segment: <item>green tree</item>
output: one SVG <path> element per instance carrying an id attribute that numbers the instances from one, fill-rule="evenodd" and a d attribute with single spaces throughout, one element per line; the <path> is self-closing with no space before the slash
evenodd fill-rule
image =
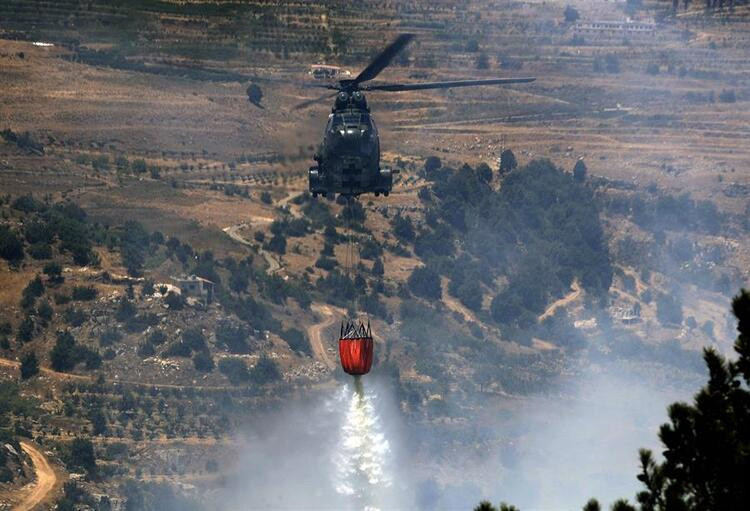
<path id="1" fill-rule="evenodd" d="M 409 288 L 415 295 L 432 300 L 439 300 L 442 295 L 442 291 L 439 274 L 427 267 L 420 268 L 415 268 L 408 279 L 408 284 Z"/>
<path id="2" fill-rule="evenodd" d="M 11 230 L 6 226 L 0 226 L 0 257 L 12 263 L 16 263 L 23 259 L 23 244 L 20 238 Z"/>
<path id="3" fill-rule="evenodd" d="M 263 95 L 262 89 L 256 83 L 251 83 L 248 87 L 246 91 L 248 98 L 249 102 L 257 106 L 261 107 L 261 102 Z"/>
<path id="4" fill-rule="evenodd" d="M 583 158 L 579 158 L 574 166 L 573 171 L 573 177 L 575 181 L 581 183 L 585 181 L 587 174 L 587 168 L 584 162 Z"/>
<path id="5" fill-rule="evenodd" d="M 96 459 L 92 442 L 88 439 L 79 437 L 72 440 L 68 448 L 68 453 L 66 457 L 66 464 L 73 468 L 79 468 L 93 474 L 96 470 Z"/>
<path id="6" fill-rule="evenodd" d="M 106 435 L 108 430 L 106 418 L 100 407 L 96 407 L 90 412 L 89 419 L 92 424 L 92 433 L 97 436 L 101 436 Z"/>
<path id="7" fill-rule="evenodd" d="M 76 358 L 76 342 L 70 331 L 62 331 L 57 334 L 56 342 L 50 353 L 50 360 L 52 368 L 57 371 L 61 371 L 65 372 L 73 369 L 78 361 Z"/>
<path id="8" fill-rule="evenodd" d="M 511 149 L 506 149 L 501 153 L 500 160 L 500 165 L 499 169 L 500 173 L 506 173 L 511 171 L 517 168 L 518 164 L 515 156 Z"/>
<path id="9" fill-rule="evenodd" d="M 255 366 L 250 370 L 250 379 L 257 384 L 261 385 L 274 382 L 280 380 L 282 376 L 277 364 L 267 356 L 263 355 L 259 359 Z"/>
<path id="10" fill-rule="evenodd" d="M 209 352 L 206 350 L 196 353 L 193 357 L 193 362 L 195 370 L 202 372 L 211 372 L 214 368 L 214 362 Z"/>
<path id="11" fill-rule="evenodd" d="M 20 374 L 22 379 L 26 380 L 34 376 L 39 373 L 39 364 L 36 355 L 34 351 L 28 351 L 23 357 L 21 361 Z"/>
<path id="12" fill-rule="evenodd" d="M 640 450 L 641 473 L 637 476 L 646 489 L 636 495 L 641 511 L 683 511 L 748 509 L 750 505 L 750 487 L 747 483 L 748 468 L 750 464 L 750 369 L 750 293 L 744 289 L 733 300 L 732 308 L 737 321 L 739 334 L 734 345 L 737 360 L 728 360 L 711 348 L 704 349 L 704 357 L 709 373 L 708 382 L 694 397 L 692 404 L 677 402 L 668 407 L 669 422 L 660 426 L 659 437 L 664 447 L 662 453 L 664 461 L 658 464 L 649 450 Z M 621 499 L 611 509 L 622 511 L 628 511 L 636 509 Z"/>

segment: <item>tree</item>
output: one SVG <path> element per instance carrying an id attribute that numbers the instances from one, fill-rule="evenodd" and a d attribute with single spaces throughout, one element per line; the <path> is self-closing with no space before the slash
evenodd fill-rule
<path id="1" fill-rule="evenodd" d="M 267 245 L 267 249 L 280 254 L 285 254 L 286 250 L 286 237 L 282 234 L 277 234 L 271 238 Z"/>
<path id="2" fill-rule="evenodd" d="M 400 239 L 407 242 L 412 242 L 415 236 L 415 232 L 410 217 L 398 214 L 392 218 L 391 225 L 393 234 Z"/>
<path id="3" fill-rule="evenodd" d="M 500 167 L 499 169 L 500 173 L 506 173 L 511 171 L 517 168 L 518 164 L 515 156 L 511 149 L 506 149 L 501 153 L 500 160 Z"/>
<path id="4" fill-rule="evenodd" d="M 573 6 L 567 5 L 564 11 L 564 18 L 567 23 L 573 23 L 577 21 L 580 17 L 579 12 Z"/>
<path id="5" fill-rule="evenodd" d="M 57 284 L 64 282 L 64 277 L 62 277 L 62 268 L 59 263 L 55 261 L 50 262 L 45 264 L 43 271 L 45 275 L 47 275 L 49 282 Z"/>
<path id="6" fill-rule="evenodd" d="M 428 267 L 422 267 L 414 269 L 408 280 L 409 289 L 416 295 L 431 300 L 439 300 L 442 295 L 442 289 L 439 275 Z"/>
<path id="7" fill-rule="evenodd" d="M 581 183 L 585 181 L 587 173 L 587 168 L 584 162 L 583 158 L 579 158 L 574 166 L 573 171 L 573 177 L 575 181 Z"/>
<path id="8" fill-rule="evenodd" d="M 34 351 L 28 351 L 23 357 L 21 361 L 20 374 L 22 379 L 25 380 L 30 378 L 38 374 L 39 370 L 39 366 L 38 361 L 36 355 Z"/>
<path id="9" fill-rule="evenodd" d="M 71 442 L 68 451 L 68 456 L 66 456 L 66 464 L 73 468 L 79 468 L 91 473 L 95 472 L 96 468 L 96 459 L 92 442 L 88 439 L 78 437 Z"/>
<path id="10" fill-rule="evenodd" d="M 255 106 L 262 107 L 261 102 L 263 95 L 262 89 L 257 84 L 251 83 L 248 87 L 246 91 L 247 96 L 249 101 Z"/>
<path id="11" fill-rule="evenodd" d="M 733 300 L 732 308 L 737 321 L 739 334 L 733 347 L 738 356 L 735 361 L 728 360 L 711 348 L 704 349 L 704 357 L 709 373 L 708 382 L 695 396 L 692 403 L 674 403 L 668 408 L 669 422 L 660 426 L 659 437 L 663 445 L 663 462 L 657 463 L 649 450 L 641 449 L 640 454 L 641 471 L 637 478 L 646 488 L 635 496 L 642 511 L 683 511 L 747 509 L 750 505 L 750 487 L 747 483 L 747 471 L 750 464 L 750 342 L 750 293 L 744 289 Z M 636 510 L 624 500 L 618 500 L 611 509 L 621 511 Z"/>
<path id="12" fill-rule="evenodd" d="M 480 179 L 487 183 L 491 182 L 493 177 L 492 170 L 488 164 L 483 162 L 477 166 L 475 170 Z"/>
<path id="13" fill-rule="evenodd" d="M 100 407 L 95 407 L 91 412 L 89 418 L 92 424 L 92 433 L 97 436 L 106 435 L 107 431 L 107 420 Z"/>
<path id="14" fill-rule="evenodd" d="M 489 69 L 490 65 L 489 58 L 487 54 L 483 52 L 477 56 L 475 63 L 476 68 L 481 70 L 488 69 Z"/>
<path id="15" fill-rule="evenodd" d="M 195 354 L 193 358 L 193 362 L 195 370 L 202 372 L 211 372 L 214 367 L 214 363 L 212 358 L 209 352 L 207 350 L 201 351 Z"/>
<path id="16" fill-rule="evenodd" d="M 601 508 L 599 503 L 597 500 L 592 498 L 585 504 L 582 511 L 601 511 Z"/>
<path id="17" fill-rule="evenodd" d="M 69 331 L 62 331 L 57 334 L 56 344 L 50 352 L 50 360 L 52 368 L 57 371 L 68 371 L 73 369 L 77 362 L 76 357 L 76 343 L 74 338 Z"/>
<path id="18" fill-rule="evenodd" d="M 261 385 L 274 382 L 281 379 L 282 375 L 276 363 L 266 355 L 261 356 L 256 364 L 250 372 L 250 379 L 257 384 Z"/>
<path id="19" fill-rule="evenodd" d="M 248 369 L 244 361 L 239 358 L 222 358 L 219 362 L 218 366 L 221 373 L 225 375 L 231 383 L 235 385 L 243 383 L 247 381 L 249 377 Z"/>
<path id="20" fill-rule="evenodd" d="M 430 156 L 425 160 L 424 167 L 425 178 L 429 180 L 435 180 L 437 171 L 441 170 L 442 164 L 441 159 L 436 156 Z"/>

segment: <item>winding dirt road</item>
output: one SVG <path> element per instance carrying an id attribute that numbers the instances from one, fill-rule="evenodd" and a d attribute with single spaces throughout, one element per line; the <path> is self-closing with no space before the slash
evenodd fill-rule
<path id="1" fill-rule="evenodd" d="M 312 325 L 308 327 L 308 335 L 315 357 L 321 362 L 331 369 L 334 369 L 334 363 L 330 358 L 322 340 L 323 331 L 333 325 L 336 319 L 336 311 L 332 306 L 320 304 L 315 303 L 311 305 L 312 311 L 327 318 L 318 323 Z"/>
<path id="2" fill-rule="evenodd" d="M 224 232 L 232 239 L 237 242 L 246 246 L 251 246 L 254 244 L 241 235 L 240 231 L 248 227 L 248 223 L 242 223 L 236 225 L 230 226 L 223 229 Z M 266 261 L 268 265 L 267 274 L 271 275 L 276 273 L 281 269 L 281 265 L 278 259 L 260 247 L 259 251 L 261 255 Z M 271 223 L 273 219 L 262 217 L 254 217 L 250 225 L 257 223 Z"/>
<path id="3" fill-rule="evenodd" d="M 14 511 L 31 511 L 44 501 L 47 496 L 53 489 L 57 482 L 57 476 L 45 455 L 34 446 L 26 441 L 21 441 L 20 445 L 24 452 L 28 454 L 33 463 L 36 476 L 36 482 L 34 483 L 30 494 L 25 497 L 14 509 Z"/>
<path id="4" fill-rule="evenodd" d="M 566 306 L 575 300 L 580 296 L 582 290 L 577 280 L 571 284 L 571 292 L 558 300 L 552 303 L 538 319 L 540 322 L 547 318 L 554 315 L 558 308 Z"/>

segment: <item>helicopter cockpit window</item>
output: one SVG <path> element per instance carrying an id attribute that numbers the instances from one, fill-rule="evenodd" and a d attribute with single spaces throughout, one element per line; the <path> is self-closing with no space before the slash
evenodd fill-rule
<path id="1" fill-rule="evenodd" d="M 356 129 L 368 129 L 371 125 L 369 116 L 365 114 L 355 113 L 344 113 L 342 114 L 334 114 L 330 121 L 330 128 L 335 130 Z"/>

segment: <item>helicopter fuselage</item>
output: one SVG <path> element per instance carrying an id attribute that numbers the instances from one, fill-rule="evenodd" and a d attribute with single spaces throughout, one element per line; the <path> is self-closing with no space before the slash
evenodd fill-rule
<path id="1" fill-rule="evenodd" d="M 309 173 L 310 192 L 315 196 L 319 194 L 326 196 L 330 194 L 339 194 L 347 196 L 356 196 L 366 193 L 389 195 L 392 187 L 392 170 L 380 168 L 380 149 L 378 131 L 362 93 L 358 92 L 351 94 L 340 91 L 326 125 L 323 141 L 315 158 L 317 165 L 310 168 Z"/>

